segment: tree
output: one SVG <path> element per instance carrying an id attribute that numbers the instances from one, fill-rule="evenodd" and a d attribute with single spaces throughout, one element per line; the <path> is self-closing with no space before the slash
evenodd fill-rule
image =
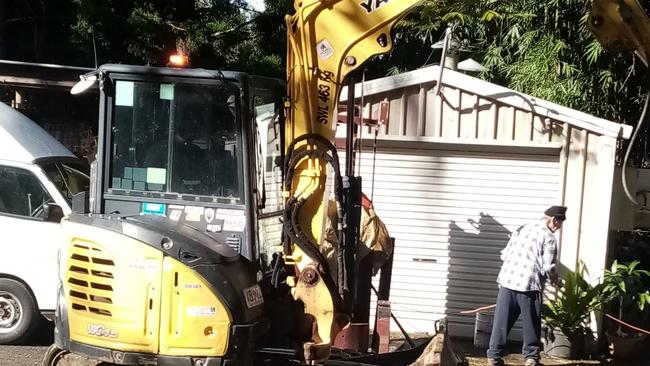
<path id="1" fill-rule="evenodd" d="M 131 0 L 110 0 L 99 2 L 91 0 L 74 0 L 78 13 L 73 29 L 75 44 L 86 51 L 89 56 L 94 49 L 88 45 L 95 45 L 98 63 L 117 62 L 158 66 L 166 64 L 168 55 L 177 51 L 190 56 L 192 66 L 216 69 L 232 69 L 244 71 L 255 70 L 267 70 L 269 74 L 276 74 L 280 67 L 279 58 L 263 53 L 257 42 L 260 38 L 258 27 L 254 27 L 256 13 L 250 10 L 243 0 L 196 0 L 192 1 L 152 0 L 139 1 Z"/>
<path id="2" fill-rule="evenodd" d="M 480 1 L 456 0 L 425 3 L 423 10 L 407 18 L 401 25 L 404 32 L 412 32 L 421 40 L 423 48 L 440 38 L 443 28 L 454 26 L 454 35 L 463 46 L 474 51 L 474 57 L 480 60 L 489 70 L 479 76 L 489 81 L 544 99 L 620 123 L 635 124 L 639 117 L 646 87 L 646 69 L 630 54 L 616 54 L 605 52 L 592 35 L 587 24 L 590 3 L 586 0 L 554 0 L 541 2 L 532 0 Z M 645 148 L 635 151 L 634 165 L 649 166 L 650 162 L 645 161 Z M 645 146 L 646 142 L 642 139 L 638 146 Z"/>
<path id="3" fill-rule="evenodd" d="M 73 7 L 70 0 L 50 0 L 46 1 L 32 0 L 2 0 L 0 4 L 0 58 L 13 60 L 46 63 L 72 63 L 78 56 L 67 44 L 67 39 L 69 35 L 70 23 L 72 19 Z"/>

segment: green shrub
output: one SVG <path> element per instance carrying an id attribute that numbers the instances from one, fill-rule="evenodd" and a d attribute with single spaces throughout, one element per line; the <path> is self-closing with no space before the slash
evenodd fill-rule
<path id="1" fill-rule="evenodd" d="M 604 303 L 609 303 L 611 307 L 618 310 L 618 318 L 628 322 L 641 320 L 648 315 L 647 307 L 650 303 L 650 293 L 644 284 L 644 278 L 650 277 L 650 271 L 639 269 L 637 268 L 640 263 L 637 259 L 629 264 L 621 263 L 615 260 L 610 269 L 605 270 L 602 293 L 602 299 Z M 619 325 L 617 333 L 622 334 L 622 329 Z"/>
<path id="2" fill-rule="evenodd" d="M 559 291 L 553 299 L 546 298 L 542 306 L 542 317 L 546 324 L 551 327 L 562 331 L 565 335 L 570 336 L 587 334 L 588 330 L 588 320 L 592 311 L 599 309 L 602 303 L 601 296 L 602 284 L 591 286 L 584 278 L 588 273 L 585 265 L 581 262 L 575 272 L 570 272 L 565 276 L 563 288 Z"/>

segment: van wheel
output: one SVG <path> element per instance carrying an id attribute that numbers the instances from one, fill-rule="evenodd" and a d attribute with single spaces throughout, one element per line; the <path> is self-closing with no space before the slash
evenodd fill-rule
<path id="1" fill-rule="evenodd" d="M 20 282 L 13 280 L 4 278 L 0 278 L 0 344 L 5 344 L 16 343 L 25 339 L 32 333 L 38 324 L 38 311 L 35 300 L 25 285 Z"/>

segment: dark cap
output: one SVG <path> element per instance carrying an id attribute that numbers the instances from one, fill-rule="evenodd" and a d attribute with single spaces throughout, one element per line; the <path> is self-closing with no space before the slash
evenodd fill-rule
<path id="1" fill-rule="evenodd" d="M 551 206 L 545 211 L 544 212 L 545 215 L 550 217 L 554 217 L 559 220 L 564 220 L 566 219 L 566 215 L 567 207 L 563 206 Z"/>

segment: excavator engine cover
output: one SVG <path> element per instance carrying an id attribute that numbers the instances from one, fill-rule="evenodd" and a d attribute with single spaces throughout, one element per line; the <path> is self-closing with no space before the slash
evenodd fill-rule
<path id="1" fill-rule="evenodd" d="M 230 360 L 238 364 L 249 364 L 256 340 L 267 330 L 267 323 L 264 317 L 262 292 L 257 283 L 255 270 L 252 264 L 224 243 L 219 243 L 192 227 L 174 222 L 164 217 L 145 215 L 127 217 L 95 215 L 73 215 L 62 223 L 68 240 L 67 245 L 60 253 L 60 284 L 56 324 L 55 342 L 58 347 L 97 360 L 121 364 L 152 364 L 170 362 L 180 365 L 208 365 Z"/>

